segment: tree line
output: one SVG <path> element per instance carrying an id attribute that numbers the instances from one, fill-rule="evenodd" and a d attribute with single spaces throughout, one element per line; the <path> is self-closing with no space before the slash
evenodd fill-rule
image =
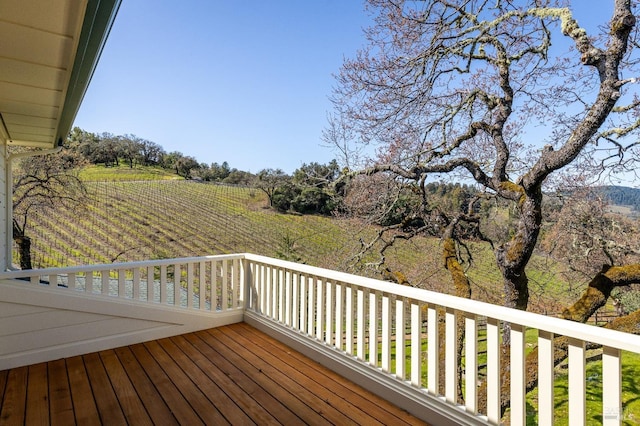
<path id="1" fill-rule="evenodd" d="M 215 162 L 210 164 L 199 162 L 196 158 L 177 151 L 168 152 L 159 144 L 130 134 L 116 135 L 106 132 L 99 134 L 88 132 L 75 126 L 64 145 L 68 150 L 84 158 L 87 163 L 109 167 L 125 165 L 131 168 L 138 166 L 160 167 L 173 172 L 184 178 L 208 182 L 218 182 L 228 184 L 254 186 L 265 192 L 268 198 L 270 206 L 281 212 L 294 212 L 304 214 L 318 214 L 331 215 L 339 205 L 339 198 L 330 183 L 337 179 L 340 170 L 335 160 L 325 164 L 315 162 L 305 163 L 290 175 L 280 169 L 266 168 L 255 174 L 233 168 L 225 160 L 221 163 Z"/>
<path id="2" fill-rule="evenodd" d="M 124 164 L 131 168 L 138 166 L 146 166 L 159 167 L 169 170 L 186 179 L 193 179 L 234 184 L 249 184 L 253 177 L 251 173 L 233 168 L 224 160 L 221 164 L 216 162 L 209 164 L 200 162 L 194 157 L 178 151 L 167 152 L 162 146 L 156 143 L 131 134 L 117 135 L 107 132 L 96 134 L 74 127 L 71 132 L 66 142 L 65 147 L 82 155 L 88 163 L 108 167 L 115 167 Z"/>
<path id="3" fill-rule="evenodd" d="M 342 170 L 335 159 L 325 164 L 316 162 L 304 163 L 290 175 L 278 168 L 264 168 L 255 174 L 230 167 L 227 161 L 208 163 L 200 162 L 194 157 L 178 151 L 167 152 L 161 145 L 132 134 L 117 135 L 107 132 L 93 134 L 75 126 L 71 132 L 65 144 L 67 151 L 80 157 L 75 157 L 74 168 L 79 164 L 77 158 L 83 158 L 85 163 L 110 167 L 125 165 L 131 168 L 139 166 L 159 167 L 171 171 L 184 178 L 200 181 L 252 186 L 261 190 L 267 195 L 269 206 L 280 212 L 291 212 L 306 214 L 334 215 L 345 211 L 344 198 L 349 187 L 348 182 L 339 181 L 339 177 L 347 170 Z M 455 210 L 461 210 L 475 191 L 472 187 L 466 184 L 432 182 L 425 185 L 431 197 L 440 201 L 445 198 Z M 373 222 L 378 225 L 391 225 L 400 223 L 417 200 L 416 191 L 409 182 L 403 182 L 404 193 L 383 207 L 385 214 Z"/>
<path id="4" fill-rule="evenodd" d="M 598 188 L 607 200 L 608 199 L 612 204 L 628 206 L 632 207 L 636 211 L 640 211 L 640 189 L 618 186 L 607 186 Z"/>

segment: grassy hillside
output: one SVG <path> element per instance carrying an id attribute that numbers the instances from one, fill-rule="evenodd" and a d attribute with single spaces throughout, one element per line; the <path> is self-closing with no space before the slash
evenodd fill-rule
<path id="1" fill-rule="evenodd" d="M 302 257 L 302 260 L 321 259 L 329 253 L 344 250 L 339 246 L 344 242 L 330 237 L 340 231 L 328 218 L 280 215 L 263 208 L 267 201 L 257 190 L 187 181 L 149 181 L 86 182 L 92 198 L 84 211 L 69 212 L 58 209 L 55 214 L 35 215 L 31 234 L 35 238 L 36 252 L 44 257 L 34 257 L 35 266 L 45 266 L 99 262 L 130 261 L 146 259 L 250 251 L 275 257 L 282 250 L 280 257 Z"/>
<path id="2" fill-rule="evenodd" d="M 144 180 L 182 180 L 184 179 L 176 174 L 159 167 L 150 167 L 136 166 L 132 168 L 124 164 L 114 167 L 107 167 L 99 165 L 91 165 L 84 168 L 80 174 L 81 178 L 86 181 L 129 181 L 133 180 L 137 181 Z"/>
<path id="3" fill-rule="evenodd" d="M 130 180 L 123 179 L 122 170 L 101 167 L 83 172 L 85 178 L 118 174 L 118 180 L 102 181 L 86 181 L 91 197 L 85 208 L 72 211 L 59 210 L 33 215 L 26 231 L 33 239 L 33 265 L 38 268 L 96 263 L 105 263 L 241 252 L 248 252 L 368 275 L 376 276 L 374 269 L 351 269 L 350 258 L 360 247 L 360 240 L 368 240 L 375 230 L 347 220 L 316 216 L 303 216 L 277 213 L 267 207 L 266 197 L 260 190 L 173 179 L 169 173 L 164 180 L 151 180 L 143 177 L 155 175 L 153 171 L 134 169 L 126 174 Z M 442 263 L 440 241 L 432 238 L 418 238 L 398 245 L 387 251 L 387 264 L 395 271 L 401 271 L 413 285 L 443 292 L 449 292 L 450 278 Z M 557 311 L 576 296 L 577 288 L 569 292 L 565 283 L 545 258 L 533 258 L 530 274 L 532 282 L 531 309 L 552 312 Z M 502 302 L 501 278 L 496 268 L 490 248 L 484 244 L 473 244 L 474 263 L 468 272 L 473 288 L 473 297 L 495 303 Z"/>

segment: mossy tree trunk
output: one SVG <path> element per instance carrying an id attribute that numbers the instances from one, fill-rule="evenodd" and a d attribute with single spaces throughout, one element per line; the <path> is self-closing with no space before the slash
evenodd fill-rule
<path id="1" fill-rule="evenodd" d="M 462 266 L 458 253 L 455 233 L 458 222 L 460 218 L 456 218 L 447 227 L 444 232 L 442 241 L 443 247 L 443 259 L 445 268 L 449 271 L 452 279 L 455 296 L 466 298 L 471 298 L 471 286 Z M 461 360 L 465 339 L 464 318 L 459 317 L 456 324 L 457 330 L 456 351 L 459 362 L 457 367 L 458 371 L 457 399 L 459 403 L 464 403 L 464 398 L 462 388 L 462 367 Z M 445 372 L 446 348 L 444 342 L 446 336 L 445 323 L 442 313 L 439 316 L 440 320 L 438 325 L 440 338 L 439 351 L 439 380 L 440 394 L 444 394 L 445 379 Z"/>
<path id="2" fill-rule="evenodd" d="M 516 202 L 519 215 L 519 219 L 516 231 L 511 240 L 496 248 L 495 253 L 497 264 L 503 276 L 505 299 L 504 306 L 522 310 L 527 310 L 529 297 L 528 280 L 525 269 L 533 253 L 540 231 L 542 220 L 542 193 L 539 187 L 532 191 L 525 192 L 524 188 L 514 185 L 516 189 L 509 194 L 506 190 L 502 195 L 513 199 L 519 195 Z"/>

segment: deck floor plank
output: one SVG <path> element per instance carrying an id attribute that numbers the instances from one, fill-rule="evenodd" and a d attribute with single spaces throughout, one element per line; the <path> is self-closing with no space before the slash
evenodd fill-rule
<path id="1" fill-rule="evenodd" d="M 286 352 L 274 346 L 271 351 L 258 351 L 251 341 L 245 339 L 239 334 L 229 329 L 222 330 L 211 330 L 211 332 L 221 332 L 229 338 L 224 340 L 235 350 L 239 350 L 243 348 L 249 352 L 244 356 L 262 373 L 273 378 L 280 377 L 282 384 L 312 409 L 327 419 L 330 423 L 343 425 L 359 423 L 355 420 L 349 417 L 346 413 L 355 407 L 339 406 L 340 401 L 323 387 L 312 381 L 307 374 L 306 365 L 301 363 L 294 368 L 280 365 L 276 368 L 273 363 L 281 359 Z M 374 419 L 368 416 L 369 424 L 381 424 Z M 307 390 L 313 388 L 313 393 Z"/>
<path id="2" fill-rule="evenodd" d="M 228 424 L 228 422 L 219 410 L 193 382 L 184 372 L 178 364 L 174 362 L 157 341 L 143 343 L 149 351 L 158 361 L 162 365 L 164 370 L 185 398 L 190 404 L 205 424 L 215 424 L 217 425 Z"/>
<path id="3" fill-rule="evenodd" d="M 147 350 L 143 344 L 130 346 L 130 348 L 136 357 L 148 376 L 163 398 L 176 418 L 179 424 L 187 424 L 191 425 L 204 424 L 200 418 L 194 411 L 189 403 L 163 370 L 163 368 Z"/>
<path id="4" fill-rule="evenodd" d="M 154 425 L 142 402 L 118 358 L 113 350 L 100 352 L 100 357 L 103 363 L 128 424 L 143 425 Z"/>
<path id="5" fill-rule="evenodd" d="M 292 350 L 282 343 L 268 336 L 257 338 L 259 331 L 245 324 L 241 324 L 229 330 L 236 334 L 232 337 L 240 342 L 251 343 L 248 347 L 258 356 L 272 361 L 283 374 L 290 375 L 296 380 L 316 389 L 316 394 L 321 397 L 360 424 L 417 424 L 415 417 L 406 412 L 397 409 L 392 413 L 382 408 L 388 405 L 383 399 L 373 395 L 360 386 L 350 381 L 339 380 L 340 376 L 298 352 Z M 288 355 L 280 358 L 282 362 L 274 362 L 278 359 L 274 354 L 279 351 Z"/>
<path id="6" fill-rule="evenodd" d="M 0 371 L 0 425 L 45 424 L 156 424 L 160 425 L 197 424 L 269 425 L 326 424 L 425 424 L 407 413 L 247 324 L 242 323 L 35 365 Z"/>
<path id="7" fill-rule="evenodd" d="M 3 399 L 3 403 L 0 412 L 0 422 L 4 425 L 23 425 L 25 422 L 26 401 L 27 389 L 28 367 L 19 367 L 9 371 Z"/>
<path id="8" fill-rule="evenodd" d="M 207 337 L 207 343 L 213 347 L 220 355 L 234 364 L 240 370 L 244 372 L 254 380 L 264 389 L 280 401 L 286 401 L 286 406 L 294 412 L 301 419 L 303 424 L 313 424 L 317 425 L 324 424 L 328 425 L 333 424 L 302 401 L 285 386 L 287 385 L 280 380 L 275 380 L 268 376 L 263 374 L 262 370 L 255 367 L 251 360 L 245 358 L 244 348 L 235 348 L 229 347 L 224 343 L 225 337 L 212 328 L 209 339 Z M 239 355 L 238 350 L 243 354 Z"/>
<path id="9" fill-rule="evenodd" d="M 243 322 L 232 329 L 252 342 L 252 346 L 261 348 L 265 351 L 272 351 L 275 346 L 289 355 L 280 359 L 282 363 L 298 368 L 298 362 L 304 363 L 304 371 L 315 377 L 318 384 L 326 388 L 332 393 L 342 398 L 349 404 L 345 407 L 355 407 L 355 409 L 379 420 L 385 424 L 402 424 L 423 425 L 423 423 L 407 412 L 394 407 L 392 411 L 385 409 L 390 406 L 387 401 L 352 382 L 343 380 L 341 376 L 305 356 L 301 352 L 293 351 L 281 342 L 267 335 L 262 334 L 256 329 Z"/>
<path id="10" fill-rule="evenodd" d="M 99 353 L 92 353 L 83 356 L 88 377 L 90 381 L 95 402 L 102 422 L 112 425 L 127 425 L 126 419 L 123 413 L 106 371 L 101 361 Z"/>
<path id="11" fill-rule="evenodd" d="M 182 351 L 178 346 L 169 339 L 163 339 L 158 341 L 161 347 L 172 357 L 174 361 L 212 404 L 216 407 L 228 422 L 233 425 L 251 425 L 255 423 L 249 417 L 214 381 L 210 380 L 196 364 L 187 356 Z"/>
<path id="12" fill-rule="evenodd" d="M 74 411 L 71 392 L 65 360 L 61 359 L 47 363 L 45 367 L 48 373 L 48 392 L 49 400 L 47 406 L 49 410 L 51 418 L 51 424 L 59 424 L 64 425 L 73 424 L 74 420 Z"/>
<path id="13" fill-rule="evenodd" d="M 115 352 L 123 366 L 134 387 L 140 398 L 143 405 L 153 409 L 148 409 L 148 412 L 151 417 L 152 422 L 156 425 L 178 425 L 178 422 L 158 391 L 144 371 L 143 367 L 141 366 L 129 347 L 115 348 Z"/>
<path id="14" fill-rule="evenodd" d="M 259 399 L 255 399 L 243 388 L 241 384 L 230 379 L 226 372 L 220 369 L 218 359 L 215 364 L 211 362 L 206 353 L 212 353 L 211 349 L 207 352 L 205 347 L 205 353 L 201 352 L 196 345 L 193 344 L 184 336 L 171 337 L 171 341 L 182 350 L 184 354 L 196 364 L 202 373 L 221 388 L 225 393 L 246 415 L 251 422 L 259 425 L 274 424 L 278 423 L 277 417 L 272 416 L 267 409 L 261 403 Z M 280 403 L 273 399 L 265 403 Z M 251 386 L 251 391 L 255 391 L 256 385 Z M 285 411 L 286 407 L 282 406 Z"/>
<path id="15" fill-rule="evenodd" d="M 65 360 L 66 371 L 68 378 L 73 406 L 75 421 L 77 424 L 88 425 L 100 425 L 100 418 L 84 363 L 82 356 L 75 356 Z M 52 424 L 66 425 L 71 423 L 62 418 L 52 417 Z M 58 402 L 51 401 L 52 405 Z"/>
<path id="16" fill-rule="evenodd" d="M 26 411 L 25 415 L 27 424 L 49 424 L 49 402 L 48 404 L 49 394 L 47 373 L 47 364 L 43 363 L 28 366 L 27 406 L 34 406 L 35 409 Z"/>
<path id="17" fill-rule="evenodd" d="M 304 424 L 300 417 L 299 417 L 271 393 L 270 393 L 258 383 L 222 354 L 214 349 L 210 344 L 211 340 L 201 334 L 192 333 L 182 336 L 184 338 L 207 358 L 216 360 L 215 364 L 235 387 L 237 386 L 244 393 L 251 398 L 242 405 L 248 408 L 248 414 L 252 416 L 257 416 L 258 414 L 254 412 L 256 407 L 253 405 L 253 401 L 258 404 L 271 415 L 282 423 L 287 425 Z"/>
<path id="18" fill-rule="evenodd" d="M 315 395 L 345 414 L 355 422 L 359 424 L 383 424 L 381 417 L 372 416 L 366 409 L 374 408 L 374 404 L 366 402 L 360 407 L 352 403 L 348 399 L 344 398 L 345 394 L 349 397 L 361 392 L 362 388 L 356 387 L 340 392 L 340 389 L 327 387 L 328 382 L 325 368 L 316 369 L 314 363 L 304 356 L 297 357 L 289 348 L 273 339 L 256 339 L 256 334 L 239 327 L 231 330 L 229 336 L 240 344 L 245 344 L 256 356 L 274 364 L 279 371 L 286 376 L 306 387 L 315 389 Z M 287 353 L 288 357 L 278 357 L 283 353 Z M 394 423 L 400 424 L 399 419 L 395 418 Z M 280 358 L 282 362 L 275 363 Z"/>

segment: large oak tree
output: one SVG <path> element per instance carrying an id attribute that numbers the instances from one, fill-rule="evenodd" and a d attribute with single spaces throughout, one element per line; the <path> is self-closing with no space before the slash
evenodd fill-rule
<path id="1" fill-rule="evenodd" d="M 352 59 L 344 61 L 333 98 L 338 113 L 360 137 L 360 142 L 378 147 L 371 165 L 359 173 L 370 174 L 384 173 L 421 185 L 431 177 L 449 174 L 471 180 L 495 196 L 512 202 L 518 217 L 507 239 L 495 243 L 495 258 L 504 280 L 505 306 L 526 310 L 529 297 L 526 268 L 538 240 L 542 221 L 543 188 L 562 175 L 579 172 L 584 177 L 609 167 L 629 167 L 635 158 L 635 135 L 638 125 L 638 98 L 634 95 L 637 72 L 636 23 L 632 0 L 610 0 L 597 3 L 603 13 L 590 13 L 605 17 L 598 28 L 583 28 L 574 17 L 575 8 L 587 6 L 552 0 L 509 1 L 501 0 L 434 0 L 426 2 L 371 0 L 367 2 L 375 23 L 366 30 L 368 44 Z"/>
<path id="2" fill-rule="evenodd" d="M 438 228 L 444 240 L 444 259 L 455 283 L 462 281 L 452 241 L 454 227 L 475 221 L 471 209 L 468 215 L 437 214 L 428 204 L 424 183 L 446 176 L 473 182 L 487 194 L 510 202 L 516 214 L 509 230 L 493 244 L 496 265 L 504 279 L 504 306 L 527 310 L 529 299 L 527 268 L 539 238 L 543 220 L 543 190 L 561 188 L 569 182 L 594 182 L 612 172 L 632 173 L 638 158 L 638 129 L 640 125 L 640 99 L 636 94 L 638 70 L 638 32 L 635 13 L 636 0 L 613 0 L 594 2 L 551 0 L 437 0 L 419 2 L 396 0 L 367 0 L 373 24 L 365 30 L 367 42 L 354 58 L 346 60 L 337 78 L 333 99 L 341 127 L 358 136 L 356 142 L 366 146 L 365 151 L 374 152 L 367 167 L 347 175 L 362 188 L 365 176 L 382 175 L 413 186 L 422 196 L 422 202 L 407 214 L 407 220 L 424 224 L 420 228 L 395 225 L 390 241 L 422 231 L 429 233 Z M 583 297 L 562 314 L 568 319 L 584 321 L 605 303 L 614 288 L 640 282 L 640 264 L 609 264 L 596 271 Z M 581 7 L 584 15 L 601 19 L 596 25 L 583 25 L 575 18 Z M 610 326 L 638 333 L 637 321 L 620 321 Z M 339 152 L 364 151 L 346 148 L 344 140 L 334 140 Z M 566 358 L 566 348 L 558 341 L 556 361 Z M 530 389 L 537 383 L 535 369 L 530 370 Z M 508 393 L 501 398 L 506 408 Z"/>
<path id="3" fill-rule="evenodd" d="M 20 160 L 13 171 L 13 238 L 18 247 L 18 256 L 21 269 L 32 269 L 31 252 L 31 239 L 28 235 L 27 228 L 30 216 L 36 212 L 51 214 L 55 208 L 62 206 L 77 208 L 87 200 L 87 189 L 77 173 L 85 163 L 84 159 L 79 153 L 65 149 L 57 153 L 42 155 L 37 151 L 31 152 L 32 156 L 28 156 Z"/>

